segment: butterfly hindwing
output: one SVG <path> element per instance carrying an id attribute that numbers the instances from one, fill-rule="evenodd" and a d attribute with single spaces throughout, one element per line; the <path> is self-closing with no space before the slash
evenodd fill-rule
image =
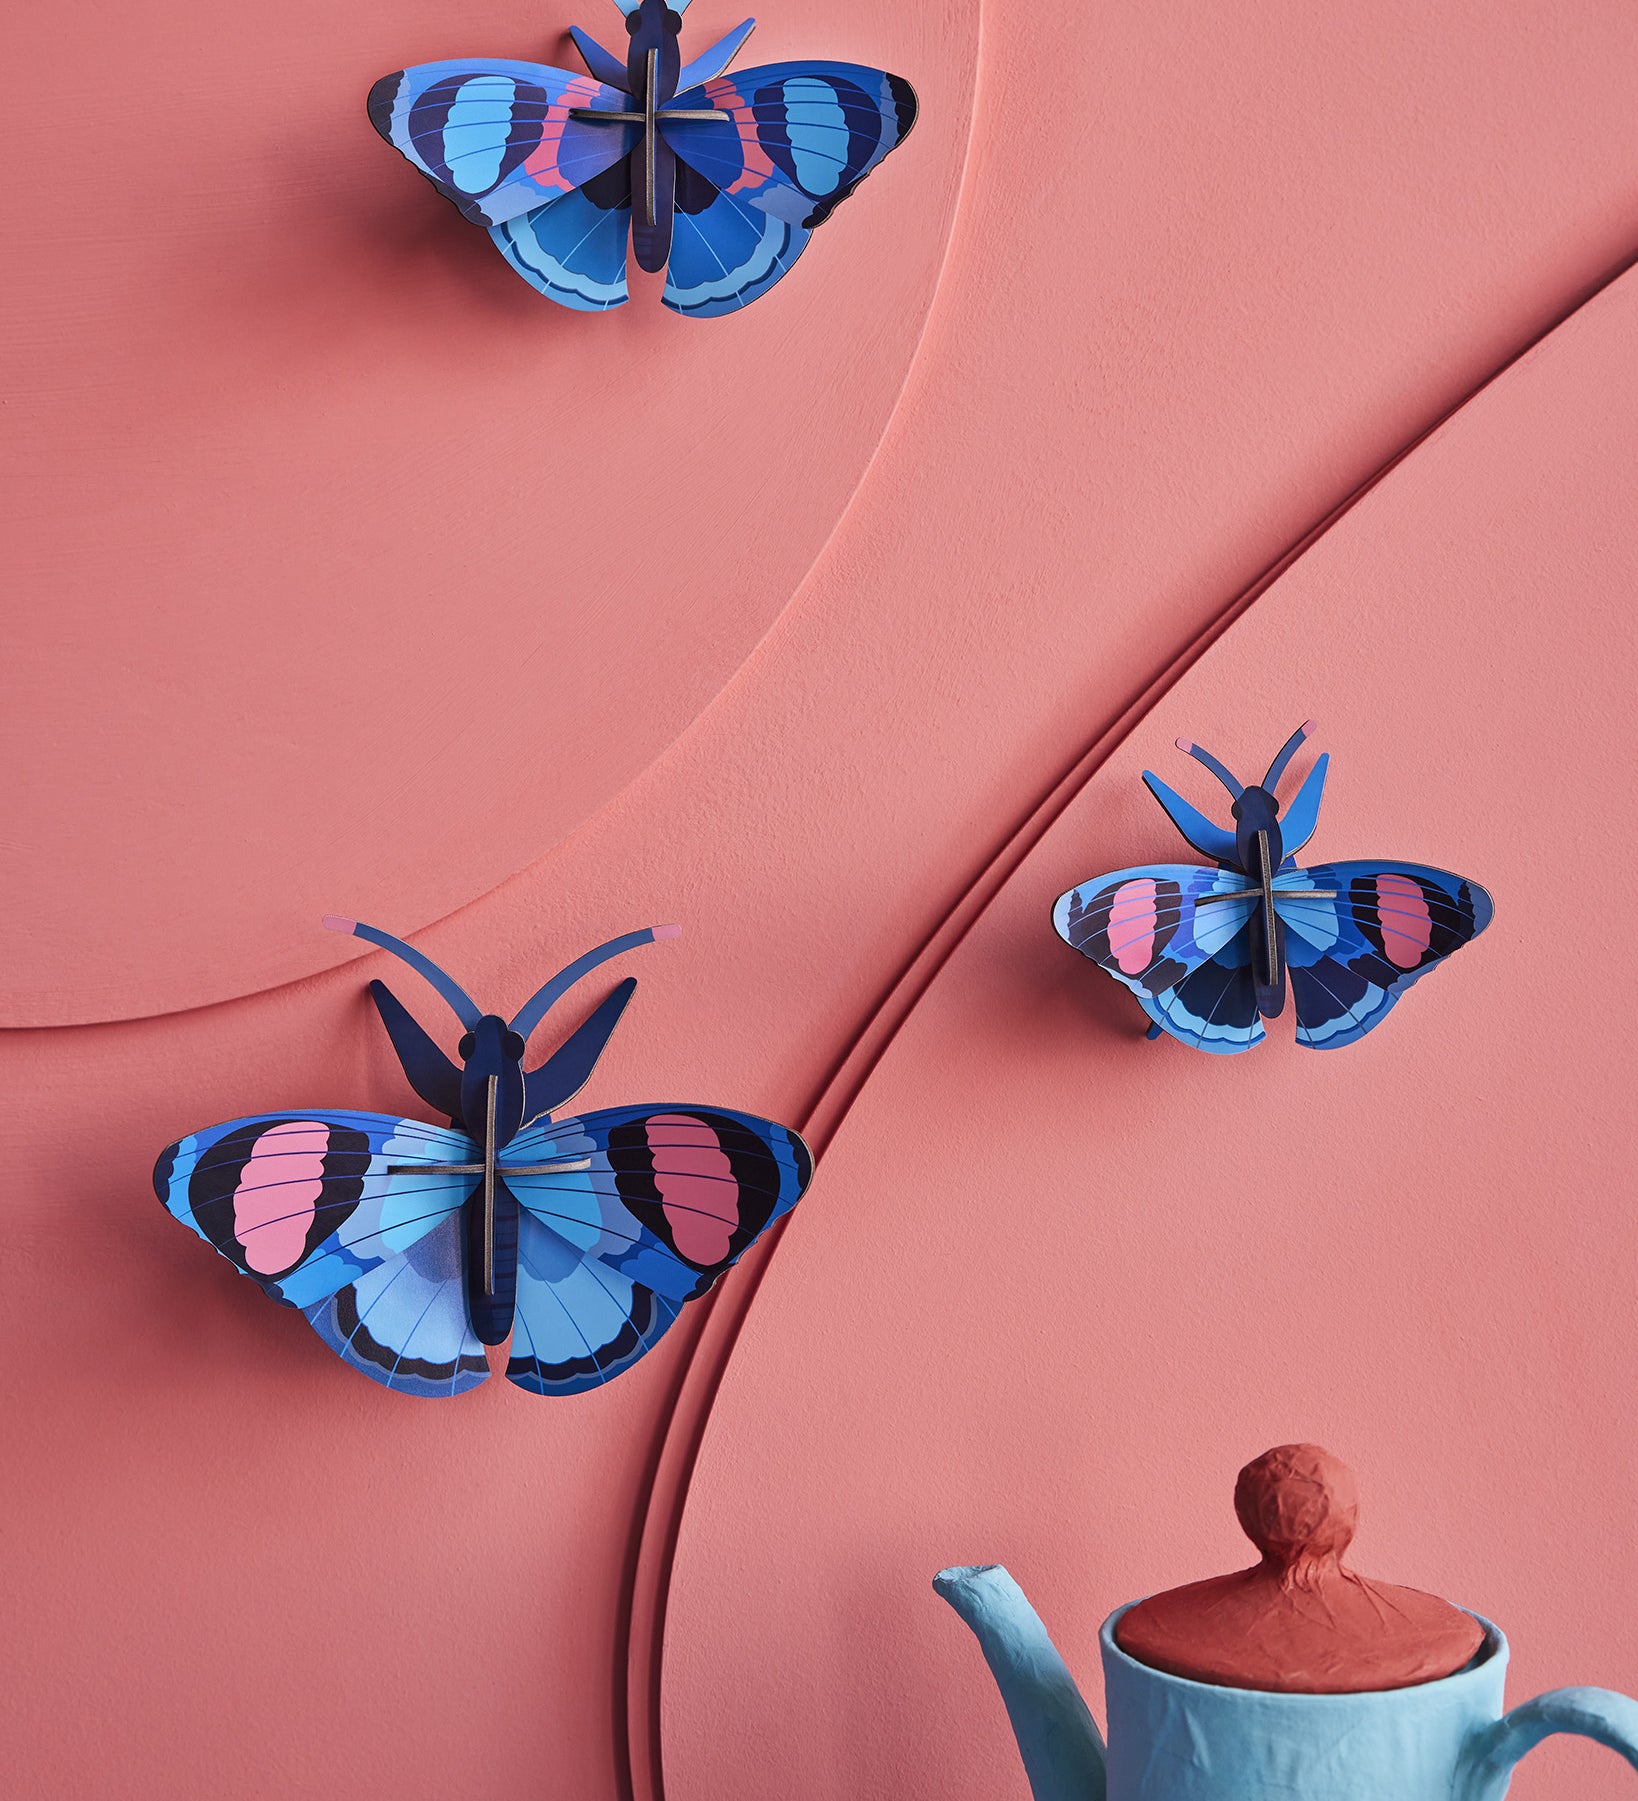
<path id="1" fill-rule="evenodd" d="M 519 1386 L 540 1395 L 577 1393 L 610 1381 L 651 1349 L 679 1314 L 681 1305 L 584 1253 L 528 1212 L 520 1216 L 517 1308 L 506 1376 Z"/>
<path id="2" fill-rule="evenodd" d="M 744 195 L 724 192 L 683 162 L 678 164 L 672 245 L 661 302 L 672 310 L 689 317 L 717 317 L 736 311 L 762 295 L 789 270 L 809 240 L 811 232 L 759 207 Z"/>
<path id="3" fill-rule="evenodd" d="M 1252 1047 L 1264 1038 L 1250 967 L 1249 925 L 1257 892 L 1235 871 L 1192 865 L 1154 865 L 1116 872 L 1065 892 L 1054 905 L 1053 921 L 1058 934 L 1131 990 L 1152 1022 L 1190 1047 L 1229 1055 Z"/>
<path id="4" fill-rule="evenodd" d="M 622 111 L 630 107 L 630 97 L 590 76 L 521 61 L 478 58 L 425 64 L 394 72 L 375 84 L 367 100 L 373 126 L 473 222 L 495 226 L 570 193 L 627 156 L 637 138 L 635 125 L 589 122 L 571 117 L 575 109 Z"/>
<path id="5" fill-rule="evenodd" d="M 618 307 L 628 300 L 627 255 L 631 214 L 630 170 L 623 159 L 566 195 L 490 228 L 490 236 L 517 274 L 543 295 L 573 310 L 596 312 Z"/>
<path id="6" fill-rule="evenodd" d="M 303 1309 L 325 1299 L 406 1251 L 458 1209 L 472 1188 L 471 1176 L 419 1174 L 416 1165 L 472 1162 L 482 1155 L 463 1133 L 389 1116 L 343 1111 L 281 1112 L 233 1121 L 185 1137 L 162 1152 L 154 1171 L 155 1191 L 168 1210 L 276 1299 Z"/>
<path id="7" fill-rule="evenodd" d="M 1286 958 L 1295 1002 L 1298 1042 L 1313 1048 L 1334 1048 L 1353 1043 L 1380 1022 L 1410 985 L 1485 929 L 1494 913 L 1491 898 L 1483 888 L 1447 871 L 1409 863 L 1360 861 L 1318 865 L 1276 878 L 1276 908 L 1285 925 Z M 1278 892 L 1283 886 L 1317 890 L 1316 898 Z"/>
<path id="8" fill-rule="evenodd" d="M 519 1261 L 518 1320 L 509 1377 L 539 1392 L 570 1392 L 608 1380 L 655 1344 L 685 1301 L 703 1292 L 799 1199 L 811 1175 L 811 1157 L 799 1136 L 774 1122 L 714 1107 L 649 1106 L 611 1109 L 528 1127 L 507 1148 L 505 1163 L 585 1162 L 581 1169 L 505 1178 L 524 1211 Z"/>
<path id="9" fill-rule="evenodd" d="M 677 95 L 672 105 L 681 110 L 718 109 L 730 115 L 726 121 L 662 121 L 662 131 L 679 158 L 726 195 L 739 196 L 761 210 L 811 232 L 904 137 L 915 123 L 917 103 L 913 88 L 899 77 L 859 65 L 823 62 L 790 62 L 722 74 Z"/>
<path id="10" fill-rule="evenodd" d="M 302 1310 L 323 1341 L 350 1366 L 396 1392 L 439 1398 L 464 1393 L 487 1379 L 489 1371 L 484 1348 L 472 1330 L 468 1314 L 463 1267 L 461 1219 L 453 1216 L 444 1219 L 420 1240 L 330 1296 Z"/>

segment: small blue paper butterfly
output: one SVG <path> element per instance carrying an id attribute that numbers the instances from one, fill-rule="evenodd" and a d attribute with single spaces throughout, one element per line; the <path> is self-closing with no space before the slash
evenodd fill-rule
<path id="1" fill-rule="evenodd" d="M 588 75 L 520 61 L 477 58 L 420 65 L 386 76 L 371 89 L 367 107 L 373 126 L 470 219 L 484 225 L 515 271 L 545 296 L 576 310 L 603 311 L 627 301 L 627 234 L 642 270 L 666 273 L 663 304 L 692 318 L 730 314 L 765 293 L 793 265 L 812 232 L 910 130 L 918 112 L 915 91 L 901 78 L 865 66 L 797 61 L 724 74 L 755 24 L 749 19 L 685 67 L 677 41 L 688 0 L 617 0 L 631 40 L 624 61 L 571 27 Z"/>
<path id="2" fill-rule="evenodd" d="M 1484 930 L 1494 914 L 1490 895 L 1475 883 L 1440 869 L 1400 862 L 1347 862 L 1297 869 L 1294 858 L 1315 831 L 1329 759 L 1321 755 L 1282 819 L 1274 790 L 1314 723 L 1309 720 L 1282 748 L 1260 784 L 1245 788 L 1214 756 L 1182 739 L 1177 746 L 1213 772 L 1233 797 L 1233 831 L 1216 825 L 1147 770 L 1142 777 L 1187 842 L 1217 866 L 1157 865 L 1122 870 L 1069 890 L 1054 903 L 1053 922 L 1059 935 L 1130 989 L 1151 1020 L 1150 1039 L 1164 1032 L 1195 1048 L 1220 1055 L 1244 1051 L 1264 1040 L 1264 1020 L 1282 1014 L 1288 975 L 1295 1001 L 1297 1042 L 1315 1049 L 1351 1045 L 1380 1022 L 1414 982 Z"/>
<path id="3" fill-rule="evenodd" d="M 677 927 L 648 928 L 610 941 L 568 965 L 508 1022 L 481 1010 L 438 966 L 398 938 L 352 920 L 325 920 L 405 959 L 447 1000 L 463 1026 L 458 1069 L 380 980 L 369 989 L 413 1089 L 450 1127 L 370 1113 L 304 1110 L 253 1116 L 191 1134 L 164 1150 L 154 1170 L 154 1188 L 169 1211 L 277 1300 L 298 1309 L 342 1360 L 389 1389 L 428 1397 L 461 1394 L 489 1376 L 484 1347 L 512 1339 L 507 1378 L 534 1394 L 571 1394 L 609 1381 L 650 1350 L 680 1313 L 802 1196 L 812 1160 L 799 1135 L 773 1122 L 716 1107 L 634 1105 L 553 1121 L 550 1114 L 584 1085 L 637 986 L 624 980 L 537 1070 L 522 1069 L 526 1038 L 566 989 L 610 957 L 677 933 Z"/>

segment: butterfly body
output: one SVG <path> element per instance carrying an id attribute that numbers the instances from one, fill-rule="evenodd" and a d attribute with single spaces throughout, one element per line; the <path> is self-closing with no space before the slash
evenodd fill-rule
<path id="1" fill-rule="evenodd" d="M 533 1393 L 568 1394 L 608 1381 L 647 1352 L 680 1313 L 801 1197 L 812 1162 L 798 1135 L 772 1122 L 714 1107 L 638 1106 L 553 1118 L 589 1076 L 636 987 L 623 981 L 537 1070 L 523 1069 L 528 1034 L 565 989 L 608 957 L 674 933 L 667 927 L 625 935 L 573 962 L 510 1021 L 480 1011 L 436 966 L 399 940 L 352 921 L 329 920 L 410 960 L 457 1010 L 466 1028 L 453 1063 L 382 982 L 369 988 L 412 1088 L 451 1122 L 447 1128 L 385 1115 L 329 1111 L 259 1115 L 186 1136 L 161 1154 L 153 1180 L 165 1207 L 277 1300 L 300 1309 L 329 1347 L 360 1372 L 399 1392 L 452 1396 L 487 1379 L 486 1347 L 513 1339 L 507 1377 Z"/>
<path id="2" fill-rule="evenodd" d="M 545 296 L 575 310 L 600 311 L 625 303 L 627 239 L 641 269 L 667 275 L 662 304 L 689 317 L 719 316 L 750 304 L 788 271 L 814 230 L 906 134 L 916 118 L 915 92 L 901 78 L 855 64 L 789 63 L 724 74 L 755 22 L 749 20 L 685 65 L 678 37 L 687 0 L 619 0 L 630 41 L 623 61 L 576 27 L 571 33 L 588 73 L 504 59 L 466 59 L 410 67 L 377 81 L 367 101 L 371 124 L 471 220 L 483 224 L 514 270 Z"/>
<path id="3" fill-rule="evenodd" d="M 1215 1055 L 1244 1051 L 1263 1041 L 1263 1021 L 1281 1015 L 1289 992 L 1295 996 L 1298 1043 L 1328 1049 L 1355 1042 L 1382 1020 L 1410 985 L 1485 928 L 1494 910 L 1486 890 L 1447 871 L 1408 863 L 1367 862 L 1298 867 L 1295 858 L 1315 831 L 1328 765 L 1322 755 L 1283 814 L 1275 793 L 1281 775 L 1312 724 L 1293 734 L 1260 784 L 1242 786 L 1213 756 L 1182 740 L 1178 746 L 1216 773 L 1233 796 L 1233 830 L 1217 825 L 1148 771 L 1143 778 L 1186 840 L 1216 866 L 1156 865 L 1120 871 L 1068 890 L 1054 906 L 1058 934 L 1130 989 L 1151 1019 L 1151 1038 L 1164 1033 Z"/>

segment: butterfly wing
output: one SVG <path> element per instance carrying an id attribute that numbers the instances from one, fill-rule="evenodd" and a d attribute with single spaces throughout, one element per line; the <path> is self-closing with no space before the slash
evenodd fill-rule
<path id="1" fill-rule="evenodd" d="M 490 228 L 490 235 L 516 273 L 545 296 L 574 310 L 597 312 L 623 305 L 628 298 L 627 251 L 631 213 L 630 165 L 623 159 L 566 195 Z"/>
<path id="2" fill-rule="evenodd" d="M 672 310 L 691 317 L 717 317 L 739 310 L 768 290 L 793 265 L 812 233 L 758 206 L 743 194 L 724 192 L 685 163 L 678 162 L 672 243 L 661 302 Z"/>
<path id="3" fill-rule="evenodd" d="M 461 1218 L 451 1214 L 412 1245 L 330 1296 L 302 1309 L 322 1340 L 354 1369 L 395 1392 L 438 1398 L 465 1393 L 490 1375 L 484 1348 L 471 1328 L 465 1294 Z"/>
<path id="4" fill-rule="evenodd" d="M 506 1374 L 514 1384 L 540 1395 L 569 1395 L 609 1382 L 652 1348 L 680 1313 L 681 1304 L 586 1255 L 525 1210 L 520 1216 L 516 1313 Z"/>
<path id="5" fill-rule="evenodd" d="M 1130 989 L 1154 1024 L 1184 1044 L 1215 1054 L 1233 1054 L 1253 1047 L 1265 1037 L 1250 967 L 1249 925 L 1258 893 L 1235 871 L 1191 865 L 1156 865 L 1118 871 L 1066 892 L 1055 903 L 1052 922 L 1061 937 Z"/>
<path id="6" fill-rule="evenodd" d="M 1336 1048 L 1355 1042 L 1379 1023 L 1411 985 L 1486 928 L 1493 915 L 1493 901 L 1484 889 L 1449 871 L 1406 863 L 1358 861 L 1314 866 L 1277 876 L 1275 906 L 1285 925 L 1286 958 L 1295 1002 L 1298 1042 L 1314 1048 Z M 1316 890 L 1314 898 L 1281 889 Z"/>
<path id="7" fill-rule="evenodd" d="M 628 155 L 637 137 L 636 125 L 588 122 L 571 116 L 577 108 L 617 112 L 630 109 L 630 97 L 588 75 L 506 59 L 474 59 L 423 64 L 387 75 L 372 88 L 367 103 L 371 124 L 471 220 L 496 226 L 570 193 Z"/>
<path id="8" fill-rule="evenodd" d="M 583 1161 L 583 1168 L 504 1179 L 522 1206 L 516 1322 L 508 1377 L 536 1393 L 571 1393 L 607 1382 L 652 1348 L 688 1300 L 705 1291 L 772 1223 L 793 1208 L 811 1177 L 811 1157 L 799 1136 L 774 1122 L 717 1108 L 653 1106 L 612 1109 L 529 1127 L 506 1148 L 505 1165 Z"/>
<path id="9" fill-rule="evenodd" d="M 305 1310 L 406 1252 L 461 1207 L 474 1182 L 471 1176 L 421 1173 L 419 1166 L 481 1161 L 481 1154 L 464 1134 L 405 1119 L 356 1112 L 285 1112 L 237 1120 L 186 1137 L 163 1151 L 153 1172 L 156 1192 L 169 1211 L 277 1300 Z"/>
<path id="10" fill-rule="evenodd" d="M 661 112 L 661 133 L 684 162 L 722 195 L 808 233 L 825 222 L 887 153 L 904 142 L 915 122 L 915 91 L 908 81 L 853 63 L 773 63 L 704 81 L 668 103 L 681 111 L 715 108 L 729 117 L 668 122 Z M 723 233 L 723 270 L 743 259 L 736 246 L 749 225 L 735 206 L 720 210 L 714 205 L 694 215 L 696 234 L 710 243 Z M 762 295 L 794 261 L 806 238 L 788 250 L 782 266 L 756 289 Z"/>

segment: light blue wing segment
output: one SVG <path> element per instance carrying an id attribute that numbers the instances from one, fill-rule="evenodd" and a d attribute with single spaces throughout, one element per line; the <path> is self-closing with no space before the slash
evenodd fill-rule
<path id="1" fill-rule="evenodd" d="M 682 68 L 679 75 L 677 86 L 679 92 L 684 92 L 723 73 L 751 34 L 756 22 L 753 18 L 746 20 Z"/>
<path id="2" fill-rule="evenodd" d="M 582 1133 L 554 1130 L 547 1149 L 526 1148 L 516 1139 L 508 1151 L 508 1161 L 586 1160 L 591 1167 L 548 1175 L 505 1178 L 521 1207 L 577 1253 L 600 1262 L 679 1304 L 697 1294 L 704 1285 L 700 1274 L 641 1224 L 618 1194 L 618 1174 L 610 1167 L 604 1149 Z"/>
<path id="3" fill-rule="evenodd" d="M 329 1298 L 305 1308 L 303 1313 L 326 1344 L 354 1369 L 396 1392 L 440 1398 L 466 1392 L 488 1378 L 489 1371 L 484 1348 L 471 1329 L 465 1298 L 461 1219 L 451 1216 L 407 1251 L 399 1253 Z"/>
<path id="4" fill-rule="evenodd" d="M 619 177 L 616 205 L 605 206 L 592 196 L 610 181 L 600 176 L 593 184 L 490 229 L 491 237 L 514 270 L 537 291 L 571 309 L 598 313 L 621 305 L 628 299 L 627 255 L 630 215 L 629 182 L 623 167 L 608 174 Z"/>
<path id="5" fill-rule="evenodd" d="M 155 1188 L 168 1210 L 275 1298 L 302 1308 L 324 1298 L 413 1245 L 462 1204 L 475 1178 L 421 1173 L 417 1165 L 481 1162 L 477 1148 L 461 1133 L 389 1116 L 340 1111 L 277 1113 L 232 1122 L 186 1137 L 162 1153 L 154 1173 Z"/>
<path id="6" fill-rule="evenodd" d="M 681 160 L 722 191 L 809 230 L 817 226 L 909 132 L 917 114 L 915 91 L 899 77 L 858 65 L 798 61 L 716 76 L 681 92 L 668 105 L 685 110 L 713 108 L 728 113 L 726 121 L 661 121 L 661 130 Z"/>
<path id="7" fill-rule="evenodd" d="M 736 196 L 718 193 L 702 211 L 693 214 L 678 207 L 673 219 L 673 240 L 661 302 L 669 308 L 690 317 L 716 317 L 735 312 L 767 292 L 792 266 L 812 234 Z"/>
<path id="8" fill-rule="evenodd" d="M 520 1215 L 516 1315 L 507 1373 L 509 1380 L 537 1394 L 571 1394 L 602 1385 L 626 1369 L 653 1347 L 677 1316 L 680 1306 L 596 1259 L 525 1210 Z"/>
<path id="9" fill-rule="evenodd" d="M 1336 945 L 1342 933 L 1340 901 L 1326 896 L 1337 891 L 1315 882 L 1315 870 L 1284 867 L 1274 880 L 1275 909 L 1285 927 L 1286 963 L 1304 966 L 1317 961 Z"/>
<path id="10" fill-rule="evenodd" d="M 1216 1055 L 1249 1050 L 1264 1037 L 1251 976 L 1248 925 L 1259 894 L 1237 871 L 1162 864 L 1115 872 L 1064 893 L 1054 906 L 1053 921 L 1058 934 L 1129 989 L 1153 1022 L 1179 1041 Z"/>
<path id="11" fill-rule="evenodd" d="M 623 92 L 629 92 L 628 72 L 624 61 L 606 50 L 578 26 L 569 26 L 569 34 L 592 76 L 607 86 Z"/>
<path id="12" fill-rule="evenodd" d="M 474 59 L 424 64 L 386 76 L 372 88 L 367 106 L 373 126 L 469 218 L 485 225 L 499 224 L 579 187 L 629 154 L 640 129 L 633 124 L 602 124 L 573 117 L 575 110 L 618 112 L 629 109 L 630 96 L 590 76 L 507 59 Z"/>
<path id="13" fill-rule="evenodd" d="M 1286 954 L 1296 1008 L 1298 1042 L 1313 1048 L 1338 1048 L 1355 1042 L 1378 1024 L 1412 985 L 1486 928 L 1494 913 L 1488 892 L 1454 873 L 1418 864 L 1359 861 L 1282 872 L 1275 882 L 1275 907 L 1285 926 Z"/>
<path id="14" fill-rule="evenodd" d="M 1316 828 L 1329 762 L 1329 752 L 1319 757 L 1281 817 L 1281 835 L 1285 858 L 1282 867 L 1289 867 L 1295 856 L 1311 838 Z"/>
<path id="15" fill-rule="evenodd" d="M 1232 864 L 1236 861 L 1236 841 L 1234 833 L 1220 828 L 1151 771 L 1144 770 L 1142 778 L 1180 833 L 1191 846 L 1205 856 L 1219 863 Z"/>

